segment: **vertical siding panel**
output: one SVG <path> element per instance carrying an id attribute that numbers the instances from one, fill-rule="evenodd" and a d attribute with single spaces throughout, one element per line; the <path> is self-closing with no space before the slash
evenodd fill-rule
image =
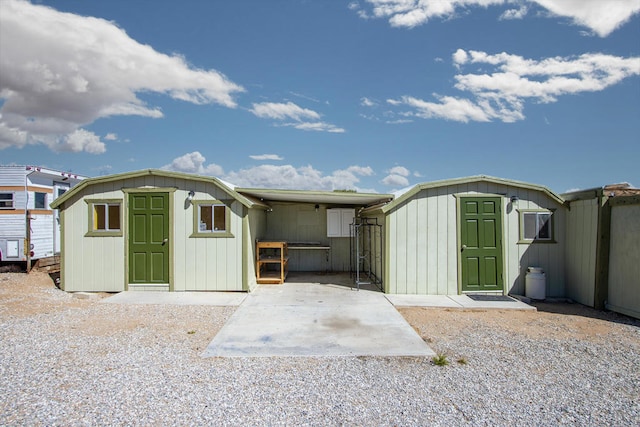
<path id="1" fill-rule="evenodd" d="M 427 277 L 427 294 L 434 295 L 438 293 L 438 231 L 439 227 L 438 218 L 438 197 L 432 189 L 426 190 L 427 204 L 427 252 L 428 256 Z"/>
<path id="2" fill-rule="evenodd" d="M 427 224 L 428 203 L 427 199 L 422 192 L 421 192 L 417 201 L 417 229 L 415 234 L 416 238 L 416 294 L 426 294 L 428 281 L 427 277 L 428 271 L 428 248 L 427 241 L 428 237 Z"/>
<path id="3" fill-rule="evenodd" d="M 460 186 L 446 187 L 447 193 L 445 198 L 447 213 L 447 251 L 448 255 L 447 270 L 447 294 L 458 294 L 458 282 L 457 278 L 458 266 L 458 257 L 457 242 L 458 238 L 457 234 L 458 228 L 458 219 L 456 211 L 456 198 L 452 195 L 461 192 Z"/>
<path id="4" fill-rule="evenodd" d="M 388 269 L 387 273 L 389 281 L 388 288 L 390 293 L 400 293 L 398 290 L 398 282 L 396 272 L 396 265 L 398 242 L 396 228 L 396 221 L 397 209 L 388 214 L 386 220 L 388 232 L 387 236 L 388 242 L 388 259 L 387 263 Z"/>
<path id="5" fill-rule="evenodd" d="M 608 301 L 607 308 L 622 313 L 635 317 L 640 319 L 640 262 L 640 246 L 638 242 L 640 238 L 640 204 L 636 203 L 625 205 L 612 205 L 611 212 L 610 257 Z"/>
<path id="6" fill-rule="evenodd" d="M 398 210 L 396 229 L 396 237 L 398 241 L 396 259 L 396 274 L 398 285 L 398 293 L 407 294 L 407 285 L 406 281 L 407 275 L 407 227 L 406 229 L 408 203 Z"/>
<path id="7" fill-rule="evenodd" d="M 419 265 L 417 255 L 418 244 L 417 233 L 417 216 L 419 200 L 415 199 L 408 204 L 406 227 L 406 280 L 406 292 L 409 294 L 417 294 L 417 277 Z"/>
<path id="8" fill-rule="evenodd" d="M 447 187 L 441 187 L 437 189 L 437 213 L 438 219 L 437 242 L 437 266 L 438 270 L 437 277 L 438 294 L 445 295 L 448 293 L 448 276 L 449 254 L 447 246 L 449 227 L 447 192 Z"/>
<path id="9" fill-rule="evenodd" d="M 506 277 L 505 278 L 505 286 L 508 293 L 522 295 L 522 291 L 519 287 L 520 265 L 520 260 L 518 256 L 518 240 L 520 240 L 518 223 L 519 219 L 517 206 L 511 203 L 511 196 L 520 196 L 518 189 L 513 187 L 507 187 L 507 196 L 505 200 L 505 206 L 503 206 L 505 222 L 504 228 L 505 232 L 504 245 Z"/>

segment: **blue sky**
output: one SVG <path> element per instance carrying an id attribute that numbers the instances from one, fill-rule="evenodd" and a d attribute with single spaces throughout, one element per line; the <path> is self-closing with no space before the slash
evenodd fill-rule
<path id="1" fill-rule="evenodd" d="M 557 192 L 621 182 L 640 185 L 640 0 L 322 0 L 224 1 L 98 0 L 40 1 L 1 0 L 0 5 L 0 164 L 31 164 L 93 176 L 152 168 L 213 175 L 240 186 L 331 190 L 345 188 L 386 193 L 421 182 L 482 174 L 545 185 Z"/>

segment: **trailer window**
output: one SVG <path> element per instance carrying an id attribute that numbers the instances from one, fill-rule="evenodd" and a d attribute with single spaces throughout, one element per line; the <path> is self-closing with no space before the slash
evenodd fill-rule
<path id="1" fill-rule="evenodd" d="M 37 209 L 46 209 L 46 200 L 47 194 L 43 192 L 35 192 L 34 203 L 34 208 Z"/>
<path id="2" fill-rule="evenodd" d="M 0 192 L 0 209 L 14 209 L 14 193 L 12 192 Z"/>

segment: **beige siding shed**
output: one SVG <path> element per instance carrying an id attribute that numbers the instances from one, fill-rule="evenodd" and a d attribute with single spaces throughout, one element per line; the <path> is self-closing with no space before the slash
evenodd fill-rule
<path id="1" fill-rule="evenodd" d="M 542 267 L 546 274 L 546 296 L 563 296 L 565 291 L 564 274 L 564 238 L 566 219 L 566 209 L 561 198 L 544 187 L 526 183 L 484 176 L 477 176 L 417 185 L 385 206 L 364 211 L 363 216 L 373 216 L 383 214 L 386 238 L 385 253 L 385 291 L 389 293 L 428 295 L 454 295 L 462 292 L 460 284 L 460 250 L 459 199 L 467 196 L 499 198 L 501 202 L 503 251 L 504 294 L 525 294 L 525 277 L 528 266 Z M 541 243 L 521 239 L 521 211 L 552 211 L 553 241 Z"/>
<path id="2" fill-rule="evenodd" d="M 114 292 L 128 290 L 219 291 L 243 291 L 255 286 L 255 279 L 250 240 L 253 234 L 260 232 L 261 224 L 259 210 L 263 212 L 263 206 L 240 195 L 215 178 L 153 170 L 114 175 L 86 180 L 57 200 L 54 207 L 61 210 L 63 255 L 61 262 L 61 286 L 68 291 L 99 291 Z M 141 284 L 132 285 L 129 280 L 129 232 L 131 226 L 128 222 L 129 193 L 167 193 L 169 198 L 168 277 L 167 283 Z M 223 237 L 198 235 L 194 210 L 199 204 L 223 202 L 226 207 L 227 229 Z M 91 229 L 90 204 L 102 200 L 121 204 L 121 231 L 102 235 L 87 232 Z"/>

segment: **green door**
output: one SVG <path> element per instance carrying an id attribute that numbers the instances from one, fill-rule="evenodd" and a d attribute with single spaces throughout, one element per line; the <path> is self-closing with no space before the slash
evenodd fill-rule
<path id="1" fill-rule="evenodd" d="M 502 221 L 501 198 L 497 197 L 462 197 L 460 206 L 461 214 L 461 242 L 460 255 L 462 276 L 461 287 L 463 292 L 484 291 L 503 291 L 502 229 Z"/>
<path id="2" fill-rule="evenodd" d="M 129 283 L 164 284 L 169 283 L 169 211 L 168 207 L 169 197 L 168 193 L 131 193 L 129 199 Z"/>

